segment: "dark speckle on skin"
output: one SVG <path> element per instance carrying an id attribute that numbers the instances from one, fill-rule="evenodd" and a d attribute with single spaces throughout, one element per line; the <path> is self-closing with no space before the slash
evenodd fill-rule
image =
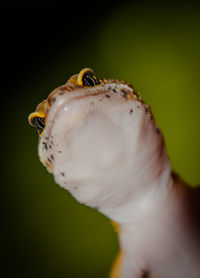
<path id="1" fill-rule="evenodd" d="M 150 277 L 147 271 L 143 271 L 141 277 L 142 278 L 150 278 Z"/>
<path id="2" fill-rule="evenodd" d="M 155 127 L 157 134 L 159 134 L 162 132 L 160 130 L 157 126 Z"/>
<path id="3" fill-rule="evenodd" d="M 127 91 L 123 89 L 121 89 L 122 94 L 123 92 L 123 96 L 126 100 L 127 98 Z"/>
<path id="4" fill-rule="evenodd" d="M 53 139 L 52 141 L 51 139 L 51 144 L 54 145 Z"/>
<path id="5" fill-rule="evenodd" d="M 133 109 L 130 109 L 129 113 L 131 114 L 133 111 Z"/>
<path id="6" fill-rule="evenodd" d="M 53 160 L 54 160 L 54 156 L 53 154 L 49 157 Z"/>
<path id="7" fill-rule="evenodd" d="M 100 209 L 98 208 L 100 207 L 96 206 L 94 207 L 93 208 L 93 209 L 98 210 Z"/>
<path id="8" fill-rule="evenodd" d="M 178 174 L 172 171 L 171 175 L 175 183 L 176 182 L 180 179 L 180 178 Z"/>
<path id="9" fill-rule="evenodd" d="M 65 176 L 64 172 L 61 172 L 61 175 L 64 176 Z"/>
<path id="10" fill-rule="evenodd" d="M 48 149 L 48 147 L 46 142 L 43 142 L 44 147 L 47 151 Z"/>
<path id="11" fill-rule="evenodd" d="M 140 107 L 138 104 L 137 106 L 138 110 Z"/>
<path id="12" fill-rule="evenodd" d="M 62 153 L 59 149 L 58 153 Z"/>
<path id="13" fill-rule="evenodd" d="M 52 97 L 51 102 L 52 105 L 56 100 L 56 98 L 54 97 Z"/>
<path id="14" fill-rule="evenodd" d="M 106 94 L 105 97 L 110 98 L 110 95 Z"/>
<path id="15" fill-rule="evenodd" d="M 48 160 L 51 164 L 52 162 L 52 161 L 49 157 Z"/>
<path id="16" fill-rule="evenodd" d="M 108 90 L 113 91 L 111 92 L 117 93 L 117 92 L 116 88 L 109 87 Z"/>
<path id="17" fill-rule="evenodd" d="M 144 108 L 146 114 L 147 112 L 148 114 L 148 109 L 146 105 Z"/>

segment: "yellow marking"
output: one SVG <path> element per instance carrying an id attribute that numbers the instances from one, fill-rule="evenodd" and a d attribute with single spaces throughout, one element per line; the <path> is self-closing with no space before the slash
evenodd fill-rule
<path id="1" fill-rule="evenodd" d="M 36 117 L 45 118 L 45 114 L 42 112 L 34 112 L 32 113 L 28 116 L 28 118 L 29 124 L 33 126 L 32 121 L 32 119 Z"/>
<path id="2" fill-rule="evenodd" d="M 127 95 L 127 99 L 130 100 L 137 100 L 137 96 L 132 93 L 128 93 Z"/>
<path id="3" fill-rule="evenodd" d="M 33 118 L 37 117 L 44 118 L 45 118 L 45 125 L 46 127 L 46 122 L 45 113 L 43 112 L 35 112 L 31 113 L 28 117 L 28 120 L 30 125 L 34 126 L 32 123 Z M 45 127 L 41 133 L 39 133 L 40 138 L 42 136 L 45 129 Z"/>
<path id="4" fill-rule="evenodd" d="M 65 86 L 64 88 L 69 92 L 73 91 L 71 90 L 73 89 L 69 86 Z"/>
<path id="5" fill-rule="evenodd" d="M 112 224 L 116 233 L 120 233 L 120 225 L 116 222 L 111 220 L 111 224 Z"/>
<path id="6" fill-rule="evenodd" d="M 77 84 L 82 87 L 83 85 L 83 80 L 82 79 L 85 73 L 89 72 L 93 72 L 93 70 L 89 68 L 85 68 L 81 70 L 78 75 L 77 80 Z"/>
<path id="7" fill-rule="evenodd" d="M 89 68 L 85 68 L 83 69 L 82 69 L 78 75 L 76 82 L 77 85 L 82 87 L 86 87 L 88 86 L 83 86 L 83 78 L 84 74 L 86 74 L 88 72 L 92 72 L 93 74 L 93 79 L 97 80 L 96 76 L 94 74 L 93 70 Z M 105 84 L 104 83 L 102 80 L 98 79 L 99 84 L 94 86 L 95 87 L 101 86 Z"/>
<path id="8" fill-rule="evenodd" d="M 122 255 L 123 255 L 122 251 L 120 251 L 117 256 L 112 266 L 111 272 L 109 276 L 109 278 L 120 278 L 120 273 L 122 262 Z"/>
<path id="9" fill-rule="evenodd" d="M 45 160 L 43 163 L 44 166 L 47 167 L 48 171 L 51 173 L 53 173 L 53 168 L 52 163 L 49 163 L 49 161 Z"/>
<path id="10" fill-rule="evenodd" d="M 73 76 L 66 82 L 69 83 L 67 82 L 72 83 L 78 86 L 77 79 L 77 74 Z M 79 84 L 79 86 L 80 86 L 80 85 Z"/>

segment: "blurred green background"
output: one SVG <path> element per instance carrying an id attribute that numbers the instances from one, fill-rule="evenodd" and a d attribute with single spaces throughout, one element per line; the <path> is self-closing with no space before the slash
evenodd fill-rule
<path id="1" fill-rule="evenodd" d="M 76 202 L 69 193 L 55 184 L 53 178 L 40 163 L 37 154 L 38 136 L 36 130 L 29 126 L 27 122 L 28 114 L 33 111 L 38 103 L 45 98 L 56 87 L 66 82 L 69 77 L 84 67 L 92 67 L 98 77 L 108 77 L 121 79 L 131 82 L 142 97 L 152 108 L 157 122 L 165 136 L 168 152 L 174 169 L 191 185 L 200 183 L 200 118 L 199 114 L 200 98 L 200 8 L 193 3 L 155 2 L 144 1 L 96 3 L 73 3 L 65 9 L 58 9 L 52 0 L 50 9 L 21 11 L 6 10 L 1 21 L 1 39 L 2 94 L 6 102 L 2 102 L 1 132 L 2 146 L 2 195 L 1 248 L 4 277 L 92 277 L 107 278 L 111 264 L 118 249 L 118 241 L 109 220 L 95 211 Z"/>

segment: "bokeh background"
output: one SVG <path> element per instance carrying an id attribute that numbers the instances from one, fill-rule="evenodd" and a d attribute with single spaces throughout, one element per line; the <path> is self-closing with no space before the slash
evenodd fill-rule
<path id="1" fill-rule="evenodd" d="M 181 3 L 166 1 L 129 1 L 119 2 L 71 2 L 62 7 L 53 1 L 41 5 L 40 9 L 36 9 L 35 2 L 31 1 L 33 8 L 23 9 L 8 8 L 1 11 L 1 94 L 1 159 L 2 163 L 1 194 L 2 215 L 1 222 L 1 260 L 4 277 L 24 277 L 28 278 L 53 277 L 63 278 L 88 277 L 102 278 L 107 277 L 112 262 L 119 248 L 116 234 L 107 218 L 86 206 L 78 204 L 69 193 L 55 184 L 53 178 L 40 163 L 37 154 L 38 136 L 36 130 L 28 125 L 27 118 L 41 100 L 45 99 L 54 88 L 66 82 L 69 77 L 84 67 L 92 67 L 98 77 L 108 77 L 121 79 L 131 82 L 141 94 L 142 98 L 150 104 L 158 124 L 165 135 L 168 152 L 174 169 L 190 184 L 194 186 L 200 182 L 200 59 L 200 9 L 193 2 Z"/>

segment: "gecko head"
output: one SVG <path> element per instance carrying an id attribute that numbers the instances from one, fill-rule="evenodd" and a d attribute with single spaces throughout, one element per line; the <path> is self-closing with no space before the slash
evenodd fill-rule
<path id="1" fill-rule="evenodd" d="M 63 187 L 71 192 L 79 201 L 92 206 L 99 206 L 103 203 L 109 204 L 113 202 L 120 202 L 120 198 L 133 190 L 133 182 L 142 184 L 140 180 L 143 176 L 145 171 L 146 179 L 152 179 L 160 170 L 158 166 L 154 174 L 151 168 L 154 167 L 156 162 L 159 166 L 160 159 L 157 153 L 162 146 L 163 142 L 162 136 L 155 124 L 150 108 L 140 98 L 131 85 L 125 82 L 111 79 L 97 79 L 91 69 L 87 68 L 82 70 L 79 74 L 74 75 L 63 85 L 54 90 L 48 97 L 48 98 L 38 105 L 35 112 L 30 114 L 29 119 L 29 123 L 38 128 L 39 138 L 39 156 L 41 161 L 54 176 L 56 182 Z"/>

